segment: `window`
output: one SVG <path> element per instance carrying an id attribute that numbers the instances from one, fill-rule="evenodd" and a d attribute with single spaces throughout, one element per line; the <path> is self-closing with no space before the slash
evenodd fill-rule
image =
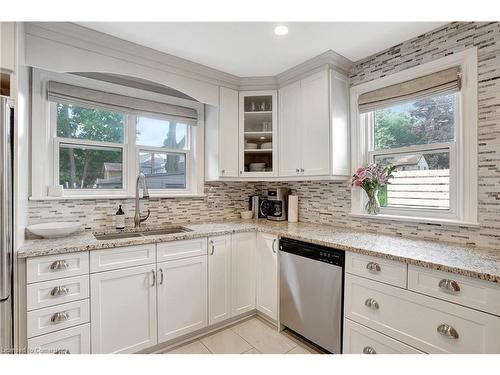
<path id="1" fill-rule="evenodd" d="M 144 173 L 152 196 L 179 195 L 189 196 L 203 194 L 203 123 L 198 121 L 199 117 L 203 118 L 203 105 L 190 100 L 170 97 L 155 93 L 142 94 L 139 90 L 122 87 L 119 95 L 106 88 L 108 84 L 101 82 L 97 85 L 100 91 L 88 88 L 95 84 L 85 78 L 40 71 L 34 69 L 33 116 L 32 199 L 47 197 L 48 186 L 62 185 L 64 197 L 127 197 L 135 195 L 135 186 L 138 173 Z M 45 91 L 47 96 L 35 94 Z M 139 96 L 126 96 L 122 93 Z"/>
<path id="2" fill-rule="evenodd" d="M 125 130 L 125 115 L 120 113 L 62 103 L 54 103 L 56 114 L 56 129 L 57 139 L 55 143 L 58 156 L 58 182 L 65 189 L 123 189 L 123 150 Z"/>
<path id="3" fill-rule="evenodd" d="M 140 171 L 145 174 L 148 185 L 151 189 L 186 189 L 186 160 L 189 159 L 189 126 L 175 121 L 160 120 L 141 116 L 137 118 L 136 135 L 136 142 L 138 150 L 139 162 Z"/>
<path id="4" fill-rule="evenodd" d="M 374 163 L 385 165 L 395 165 L 394 178 L 378 194 L 381 210 L 378 219 L 409 220 L 477 225 L 477 55 L 475 49 L 459 53 L 356 86 L 351 88 L 351 144 L 353 169 L 365 164 Z M 352 189 L 352 214 L 365 216 L 364 205 L 366 197 L 360 189 Z"/>
<path id="5" fill-rule="evenodd" d="M 456 160 L 455 149 L 455 131 L 457 119 L 457 113 L 458 93 L 444 95 L 433 96 L 409 102 L 398 104 L 368 112 L 365 116 L 371 117 L 369 121 L 373 125 L 371 129 L 373 142 L 370 146 L 370 161 L 384 165 L 396 165 L 391 183 L 379 192 L 380 207 L 439 210 L 450 210 L 450 157 Z"/>

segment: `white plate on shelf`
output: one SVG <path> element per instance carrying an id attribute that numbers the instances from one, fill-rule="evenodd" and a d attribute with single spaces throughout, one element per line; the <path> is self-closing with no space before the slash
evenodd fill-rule
<path id="1" fill-rule="evenodd" d="M 264 171 L 265 169 L 266 163 L 250 163 L 249 166 L 249 171 L 254 172 L 260 171 Z"/>
<path id="2" fill-rule="evenodd" d="M 272 142 L 265 142 L 261 144 L 260 149 L 265 149 L 269 150 L 272 149 Z"/>
<path id="3" fill-rule="evenodd" d="M 258 148 L 258 144 L 256 143 L 246 143 L 245 149 L 256 149 Z"/>
<path id="4" fill-rule="evenodd" d="M 56 238 L 65 237 L 70 235 L 80 230 L 81 226 L 81 222 L 49 222 L 45 223 L 30 225 L 27 228 L 30 232 L 38 236 L 45 238 Z"/>

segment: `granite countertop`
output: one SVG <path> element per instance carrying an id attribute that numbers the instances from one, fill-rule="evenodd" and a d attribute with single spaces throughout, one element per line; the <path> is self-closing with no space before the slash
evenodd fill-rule
<path id="1" fill-rule="evenodd" d="M 399 261 L 411 264 L 445 271 L 494 282 L 500 282 L 500 250 L 491 249 L 471 248 L 459 245 L 434 241 L 426 241 L 352 230 L 333 226 L 305 223 L 272 222 L 265 220 L 232 220 L 221 222 L 182 225 L 192 231 L 173 234 L 110 240 L 97 240 L 91 232 L 84 232 L 64 238 L 56 239 L 43 239 L 27 240 L 17 253 L 17 258 L 22 258 L 110 248 L 148 243 L 156 243 L 249 231 L 258 231 L 268 233 L 347 251 Z M 152 227 L 147 227 L 142 230 L 159 229 Z"/>

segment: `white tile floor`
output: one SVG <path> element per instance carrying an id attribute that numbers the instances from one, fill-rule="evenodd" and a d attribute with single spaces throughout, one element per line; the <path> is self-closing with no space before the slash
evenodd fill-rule
<path id="1" fill-rule="evenodd" d="M 317 354 L 321 352 L 318 349 L 305 342 L 294 335 L 286 331 L 282 332 L 277 332 L 276 328 L 259 318 L 254 317 L 196 340 L 169 350 L 165 354 Z"/>

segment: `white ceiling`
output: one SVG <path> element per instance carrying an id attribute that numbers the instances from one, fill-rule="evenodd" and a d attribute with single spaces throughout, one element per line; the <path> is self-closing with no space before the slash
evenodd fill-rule
<path id="1" fill-rule="evenodd" d="M 289 28 L 289 33 L 284 36 L 275 36 L 273 29 L 279 23 L 257 22 L 228 22 L 87 22 L 80 25 L 183 58 L 242 77 L 261 76 L 273 76 L 326 51 L 330 49 L 344 56 L 352 61 L 356 61 L 445 24 L 444 22 L 311 22 L 285 23 Z"/>

